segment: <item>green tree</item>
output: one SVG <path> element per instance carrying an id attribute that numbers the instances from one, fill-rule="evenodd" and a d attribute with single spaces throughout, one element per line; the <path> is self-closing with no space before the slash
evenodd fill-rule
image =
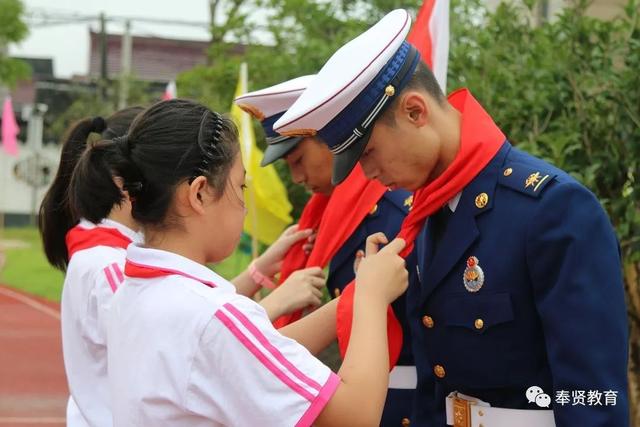
<path id="1" fill-rule="evenodd" d="M 211 0 L 219 9 L 228 11 L 227 15 L 217 12 L 211 16 L 229 16 L 226 21 L 219 18 L 212 20 L 212 44 L 209 50 L 209 65 L 196 67 L 178 77 L 179 96 L 197 99 L 218 111 L 229 111 L 237 83 L 240 62 L 247 62 L 249 69 L 249 85 L 252 90 L 278 83 L 302 75 L 316 73 L 335 50 L 377 21 L 388 11 L 398 7 L 411 8 L 415 13 L 422 1 L 377 0 L 373 1 L 343 0 L 330 2 L 318 0 Z M 276 167 L 289 192 L 289 197 L 294 207 L 293 216 L 297 218 L 309 196 L 303 188 L 292 183 L 288 172 L 282 164 L 277 163 Z M 259 125 L 255 123 L 259 146 L 264 147 L 264 137 Z"/>
<path id="2" fill-rule="evenodd" d="M 532 17 L 537 6 L 535 1 L 517 1 L 501 4 L 493 14 L 484 9 L 478 0 L 454 0 L 449 76 L 450 88 L 469 86 L 514 144 L 568 171 L 597 195 L 610 217 L 619 237 L 623 256 L 631 337 L 630 348 L 630 391 L 633 425 L 640 425 L 640 191 L 638 184 L 640 174 L 640 43 L 640 12 L 637 0 L 630 0 L 617 18 L 607 21 L 591 17 L 587 14 L 588 0 L 576 0 L 557 17 L 541 25 L 533 25 Z"/>
<path id="3" fill-rule="evenodd" d="M 0 0 L 0 85 L 5 85 L 11 87 L 15 86 L 16 82 L 29 76 L 31 69 L 24 61 L 13 59 L 8 57 L 8 47 L 10 43 L 15 43 L 24 39 L 28 33 L 28 29 L 22 18 L 24 14 L 24 8 L 21 0 Z"/>
<path id="4" fill-rule="evenodd" d="M 503 3 L 494 11 L 487 10 L 483 0 L 452 0 L 449 89 L 468 86 L 492 114 L 514 144 L 568 171 L 596 194 L 607 211 L 618 234 L 623 255 L 631 337 L 630 348 L 630 391 L 633 425 L 640 425 L 640 188 L 640 19 L 639 0 L 630 0 L 617 18 L 605 21 L 587 15 L 589 0 L 572 0 L 560 15 L 540 25 L 534 18 L 539 6 L 537 0 L 515 0 Z M 218 40 L 210 50 L 211 64 L 183 74 L 178 81 L 180 94 L 200 99 L 219 111 L 228 111 L 235 88 L 239 62 L 249 63 L 250 88 L 255 89 L 301 75 L 316 72 L 339 46 L 365 29 L 394 7 L 406 7 L 415 12 L 421 1 L 359 0 L 320 1 L 292 0 L 253 1 L 252 6 L 269 17 L 266 24 L 254 23 L 249 12 L 233 25 L 227 26 L 226 38 Z M 289 182 L 289 175 L 279 163 L 278 168 L 289 189 L 292 202 L 300 209 L 306 199 L 304 192 Z"/>
<path id="5" fill-rule="evenodd" d="M 107 117 L 118 110 L 119 79 L 107 82 L 106 99 L 103 99 L 98 85 L 78 86 L 72 96 L 73 100 L 63 113 L 54 117 L 52 123 L 46 123 L 45 134 L 45 140 L 60 141 L 66 130 L 73 123 L 81 118 L 91 116 L 100 116 Z M 130 77 L 129 84 L 128 105 L 138 105 L 145 106 L 155 101 L 159 101 L 162 94 L 162 89 L 151 87 L 149 83 Z"/>

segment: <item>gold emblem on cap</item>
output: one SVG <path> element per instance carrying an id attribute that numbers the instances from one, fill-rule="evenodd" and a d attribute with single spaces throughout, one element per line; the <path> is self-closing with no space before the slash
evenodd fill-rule
<path id="1" fill-rule="evenodd" d="M 476 198 L 475 199 L 475 204 L 477 208 L 481 209 L 485 207 L 488 203 L 489 199 L 489 196 L 485 192 L 478 194 Z"/>
<path id="2" fill-rule="evenodd" d="M 239 107 L 244 111 L 250 114 L 255 118 L 261 121 L 265 120 L 265 116 L 263 112 L 256 107 L 252 105 L 248 104 L 238 104 Z"/>
<path id="3" fill-rule="evenodd" d="M 512 174 L 513 170 L 512 168 L 508 168 L 504 170 L 503 175 L 506 176 L 510 176 Z"/>
<path id="4" fill-rule="evenodd" d="M 292 130 L 286 131 L 282 131 L 278 132 L 280 135 L 292 137 L 300 136 L 301 137 L 312 137 L 316 135 L 317 134 L 317 130 L 313 129 L 294 129 Z"/>
<path id="5" fill-rule="evenodd" d="M 386 85 L 385 92 L 386 96 L 390 97 L 394 96 L 395 92 L 395 89 L 393 85 L 388 85 L 387 87 Z"/>

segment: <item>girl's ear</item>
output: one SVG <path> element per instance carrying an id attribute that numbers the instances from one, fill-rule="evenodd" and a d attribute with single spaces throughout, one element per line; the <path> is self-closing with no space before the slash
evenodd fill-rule
<path id="1" fill-rule="evenodd" d="M 195 212 L 202 215 L 205 213 L 204 204 L 204 195 L 208 188 L 208 183 L 206 177 L 202 176 L 198 176 L 187 188 L 187 199 L 190 206 Z"/>
<path id="2" fill-rule="evenodd" d="M 116 176 L 112 178 L 112 179 L 114 183 L 120 190 L 120 191 L 124 191 L 124 180 L 122 177 Z"/>
<path id="3" fill-rule="evenodd" d="M 118 188 L 123 195 L 126 201 L 129 202 L 130 200 L 129 194 L 127 190 L 124 189 L 124 180 L 122 177 L 116 176 L 112 178 L 114 183 Z"/>

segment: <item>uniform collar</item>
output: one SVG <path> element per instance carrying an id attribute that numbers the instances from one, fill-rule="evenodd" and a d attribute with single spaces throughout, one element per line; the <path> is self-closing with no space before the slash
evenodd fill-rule
<path id="1" fill-rule="evenodd" d="M 485 110 L 468 89 L 463 88 L 451 93 L 448 97 L 448 101 L 455 109 L 459 111 L 461 115 L 460 136 L 460 144 L 466 140 L 476 138 L 481 130 L 478 126 L 486 118 L 487 114 Z M 456 211 L 459 202 L 461 198 L 462 192 L 459 192 L 447 202 L 449 208 L 452 212 Z"/>
<path id="2" fill-rule="evenodd" d="M 235 286 L 205 266 L 190 259 L 174 253 L 162 250 L 143 247 L 138 243 L 128 246 L 125 271 L 126 276 L 145 278 L 178 275 L 198 281 L 210 287 L 225 288 L 231 287 L 235 292 Z M 148 270 L 152 274 L 138 274 L 142 270 Z"/>
<path id="3" fill-rule="evenodd" d="M 462 194 L 462 192 L 459 192 L 451 199 L 446 203 L 451 211 L 451 212 L 455 212 L 456 210 Z"/>
<path id="4" fill-rule="evenodd" d="M 122 224 L 116 221 L 110 219 L 106 219 L 101 220 L 98 224 L 91 222 L 83 218 L 79 222 L 79 226 L 84 229 L 90 229 L 98 227 L 115 229 L 135 243 L 141 243 L 143 240 L 142 233 L 137 232 Z"/>

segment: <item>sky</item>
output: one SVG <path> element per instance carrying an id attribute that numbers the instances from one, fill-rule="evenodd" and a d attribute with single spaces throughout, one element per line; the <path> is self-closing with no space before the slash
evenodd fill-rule
<path id="1" fill-rule="evenodd" d="M 45 0 L 22 0 L 27 11 L 71 14 L 76 13 L 83 15 L 97 15 L 102 11 L 108 16 L 123 16 L 204 22 L 208 22 L 208 0 L 202 0 Z M 89 53 L 89 27 L 97 31 L 100 25 L 96 21 L 92 23 L 78 23 L 36 28 L 31 27 L 29 36 L 19 44 L 11 45 L 9 51 L 12 56 L 47 58 L 54 58 L 54 73 L 56 77 L 69 77 L 75 74 L 85 75 L 88 71 Z M 208 33 L 205 28 L 196 28 L 181 26 L 172 26 L 138 22 L 132 21 L 132 34 L 139 35 L 204 40 L 208 40 Z M 107 23 L 107 31 L 111 33 L 122 33 L 124 25 L 117 23 Z"/>

